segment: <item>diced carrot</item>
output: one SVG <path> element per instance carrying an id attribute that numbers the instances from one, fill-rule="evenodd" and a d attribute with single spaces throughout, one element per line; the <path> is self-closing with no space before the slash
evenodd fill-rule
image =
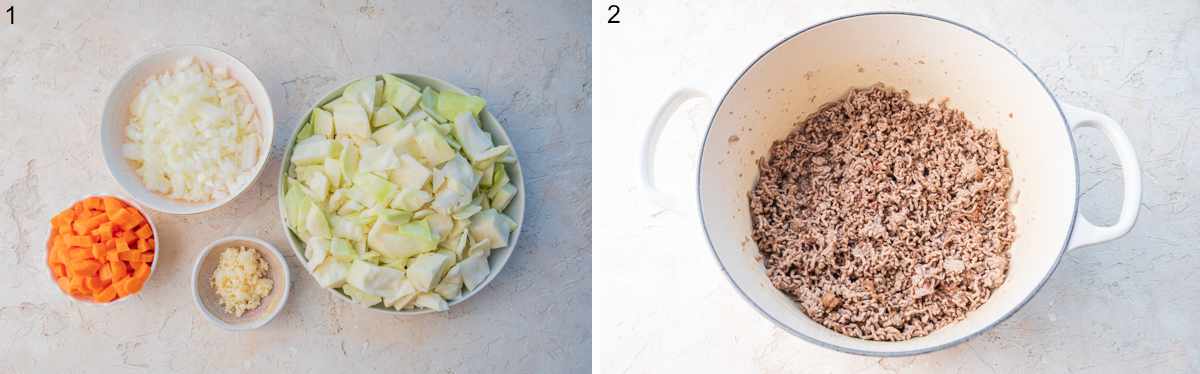
<path id="1" fill-rule="evenodd" d="M 128 209 L 122 209 L 113 215 L 112 220 L 116 225 L 126 230 L 132 230 L 140 223 L 141 217 L 136 212 L 132 212 Z"/>
<path id="2" fill-rule="evenodd" d="M 63 262 L 69 264 L 74 261 L 85 260 L 91 258 L 92 254 L 91 253 L 90 248 L 76 247 L 70 247 L 67 252 L 67 260 Z"/>
<path id="3" fill-rule="evenodd" d="M 69 235 L 74 233 L 72 225 L 66 224 L 65 225 L 58 227 L 57 232 L 60 235 Z"/>
<path id="4" fill-rule="evenodd" d="M 138 239 L 136 235 L 132 231 L 124 230 L 120 235 L 120 240 L 128 244 L 135 244 L 137 239 Z"/>
<path id="5" fill-rule="evenodd" d="M 152 237 L 152 230 L 148 224 L 144 224 L 139 227 L 135 232 L 136 236 L 141 239 L 148 239 Z"/>
<path id="6" fill-rule="evenodd" d="M 99 278 L 104 281 L 112 282 L 112 269 L 110 265 L 105 264 L 100 267 L 99 274 Z"/>
<path id="7" fill-rule="evenodd" d="M 59 263 L 66 263 L 66 253 L 69 247 L 60 237 L 55 237 L 48 256 L 48 260 L 50 264 Z"/>
<path id="8" fill-rule="evenodd" d="M 84 200 L 84 208 L 91 210 L 102 210 L 103 206 L 102 199 L 98 197 L 90 197 Z"/>
<path id="9" fill-rule="evenodd" d="M 131 251 L 131 249 L 128 245 L 128 244 L 122 241 L 119 240 L 115 242 L 115 247 L 116 251 L 121 252 L 126 252 Z"/>
<path id="10" fill-rule="evenodd" d="M 129 274 L 126 266 L 123 262 L 119 261 L 110 262 L 110 266 L 114 282 L 127 278 Z"/>
<path id="11" fill-rule="evenodd" d="M 52 273 L 54 276 L 56 278 L 65 276 L 67 273 L 65 264 L 58 263 L 58 264 L 51 264 Z"/>
<path id="12" fill-rule="evenodd" d="M 83 289 L 84 285 L 84 277 L 70 277 L 69 281 L 69 285 L 70 293 L 74 294 L 78 291 Z"/>
<path id="13" fill-rule="evenodd" d="M 109 284 L 106 288 L 99 292 L 95 296 L 95 301 L 105 303 L 113 301 L 118 296 L 116 289 L 115 284 Z"/>
<path id="14" fill-rule="evenodd" d="M 80 235 L 67 235 L 65 239 L 66 244 L 73 247 L 90 247 L 93 242 L 92 238 L 90 236 Z"/>
<path id="15" fill-rule="evenodd" d="M 113 228 L 111 222 L 105 222 L 95 229 L 91 231 L 91 235 L 97 236 L 103 241 L 113 238 Z"/>
<path id="16" fill-rule="evenodd" d="M 77 224 L 82 223 L 82 231 L 89 233 L 93 230 L 97 228 L 104 223 L 109 222 L 108 216 L 104 214 L 97 214 L 87 218 L 76 222 Z M 76 230 L 79 231 L 79 227 L 76 227 Z"/>
<path id="17" fill-rule="evenodd" d="M 154 238 L 147 239 L 147 241 L 148 247 L 144 250 L 151 251 L 152 251 L 156 249 L 156 242 Z"/>
<path id="18" fill-rule="evenodd" d="M 127 278 L 119 282 L 114 283 L 115 287 L 115 291 L 117 292 L 119 298 L 125 297 L 133 293 L 130 289 L 130 285 L 133 278 Z"/>
<path id="19" fill-rule="evenodd" d="M 142 277 L 132 277 L 124 281 L 126 284 L 126 290 L 128 294 L 133 294 L 138 292 L 143 288 L 144 283 L 147 278 L 144 276 Z"/>
<path id="20" fill-rule="evenodd" d="M 102 200 L 103 210 L 107 213 L 115 213 L 117 210 L 122 209 L 126 206 L 124 203 L 117 199 L 112 197 L 103 197 Z"/>
<path id="21" fill-rule="evenodd" d="M 87 289 L 92 293 L 102 290 L 105 286 L 101 280 L 98 276 L 84 277 L 84 284 Z"/>
<path id="22" fill-rule="evenodd" d="M 139 261 L 143 263 L 149 263 L 153 261 L 155 256 L 153 253 L 141 253 Z"/>
<path id="23" fill-rule="evenodd" d="M 138 252 L 134 251 L 127 251 L 123 252 L 118 252 L 117 258 L 122 261 L 127 261 L 131 262 L 135 261 L 140 258 Z"/>
<path id="24" fill-rule="evenodd" d="M 143 239 L 139 239 L 138 241 L 137 248 L 135 248 L 139 251 L 146 251 L 153 250 L 152 239 L 151 240 Z"/>
<path id="25" fill-rule="evenodd" d="M 141 212 L 140 212 L 135 208 L 131 206 L 126 206 L 125 210 L 133 214 L 133 216 L 137 223 L 130 227 L 135 227 L 145 222 L 146 222 Z"/>
<path id="26" fill-rule="evenodd" d="M 54 216 L 51 221 L 52 225 L 55 226 L 71 225 L 75 218 L 73 210 L 66 210 Z"/>
<path id="27" fill-rule="evenodd" d="M 93 244 L 91 248 L 91 254 L 94 259 L 101 260 L 106 258 L 107 250 L 102 244 Z"/>
<path id="28" fill-rule="evenodd" d="M 134 264 L 135 270 L 132 276 L 134 278 L 148 278 L 150 271 L 150 266 L 146 265 L 147 264 L 143 262 L 139 262 Z"/>
<path id="29" fill-rule="evenodd" d="M 71 274 L 78 276 L 90 276 L 96 274 L 99 268 L 100 263 L 94 260 L 88 259 L 80 260 L 69 263 L 67 267 Z"/>
<path id="30" fill-rule="evenodd" d="M 71 292 L 71 286 L 70 279 L 64 276 L 65 277 L 60 277 L 56 278 L 56 282 L 60 289 L 65 293 L 70 294 Z"/>

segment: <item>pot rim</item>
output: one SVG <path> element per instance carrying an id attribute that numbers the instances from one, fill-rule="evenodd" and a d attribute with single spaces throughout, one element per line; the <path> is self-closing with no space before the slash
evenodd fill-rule
<path id="1" fill-rule="evenodd" d="M 704 214 L 702 177 L 703 173 L 704 148 L 708 144 L 709 136 L 717 115 L 732 89 L 743 79 L 750 69 L 763 59 L 767 54 L 801 34 L 823 25 L 858 17 L 882 15 L 898 15 L 925 18 L 950 24 L 980 36 L 1016 59 L 1039 84 L 1051 99 L 1058 112 L 1065 130 L 1070 134 L 1070 126 L 1055 95 L 1033 69 L 1010 49 L 980 31 L 955 21 L 937 16 L 913 12 L 897 11 L 873 11 L 844 15 L 810 25 L 780 40 L 765 50 L 747 66 L 729 86 L 714 109 L 700 147 L 697 168 L 696 193 L 697 205 L 703 230 L 711 252 L 726 277 L 745 301 L 751 305 L 763 316 L 779 327 L 794 335 L 819 346 L 842 352 L 865 356 L 888 357 L 898 357 L 915 355 L 942 350 L 962 343 L 997 325 L 1006 320 L 1027 304 L 1041 289 L 1056 269 L 1066 251 L 1072 235 L 1078 215 L 1079 187 L 1079 171 L 1077 149 L 1073 136 L 1068 136 L 1069 144 L 1072 152 L 1075 172 L 1075 198 L 1073 202 L 1071 221 L 1061 248 L 1057 254 L 1053 264 L 1036 286 L 1026 297 L 1002 316 L 986 326 L 948 342 L 925 348 L 894 352 L 883 352 L 858 349 L 835 344 L 807 335 L 790 327 L 774 317 L 752 299 L 748 295 L 733 278 L 718 255 L 707 226 Z"/>

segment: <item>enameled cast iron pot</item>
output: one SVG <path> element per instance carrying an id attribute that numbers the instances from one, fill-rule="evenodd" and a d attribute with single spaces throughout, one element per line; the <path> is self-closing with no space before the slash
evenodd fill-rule
<path id="1" fill-rule="evenodd" d="M 1027 65 L 1008 49 L 969 27 L 933 16 L 905 13 L 869 13 L 842 17 L 814 25 L 783 40 L 753 61 L 722 96 L 715 108 L 700 152 L 697 188 L 699 213 L 712 250 L 728 278 L 750 304 L 780 327 L 815 344 L 850 353 L 878 356 L 897 356 L 924 353 L 953 346 L 1001 322 L 1030 300 L 1046 281 L 1066 251 L 1120 237 L 1133 227 L 1140 200 L 1140 172 L 1132 145 L 1120 127 L 1108 116 L 1059 102 Z M 963 111 L 976 126 L 996 129 L 1003 147 L 1007 149 L 1014 179 L 1011 191 L 1017 233 L 1007 279 L 980 308 L 969 313 L 966 318 L 922 337 L 900 342 L 871 341 L 841 335 L 808 318 L 791 299 L 771 285 L 752 239 L 748 195 L 758 176 L 756 160 L 764 155 L 774 141 L 787 137 L 800 113 L 813 113 L 821 104 L 840 98 L 852 87 L 865 87 L 879 82 L 910 91 L 914 102 L 949 97 L 951 106 Z M 1097 226 L 1078 213 L 1079 174 L 1072 132 L 1084 126 L 1101 130 L 1117 152 L 1123 174 L 1124 194 L 1118 221 L 1110 226 Z M 683 102 L 699 97 L 719 97 L 687 88 L 676 93 L 660 111 L 645 139 L 642 175 L 645 189 L 667 204 L 671 198 L 657 191 L 652 183 L 654 150 L 663 126 Z"/>

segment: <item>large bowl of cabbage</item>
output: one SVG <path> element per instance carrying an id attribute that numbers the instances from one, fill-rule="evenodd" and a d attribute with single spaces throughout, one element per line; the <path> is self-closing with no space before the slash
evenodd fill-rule
<path id="1" fill-rule="evenodd" d="M 379 311 L 396 314 L 420 314 L 446 310 L 476 294 L 495 278 L 515 249 L 523 219 L 524 189 L 521 169 L 510 140 L 500 123 L 485 109 L 486 101 L 442 80 L 415 74 L 380 74 L 357 79 L 328 93 L 300 119 L 285 151 L 279 182 L 279 207 L 290 246 L 314 280 L 343 299 Z"/>

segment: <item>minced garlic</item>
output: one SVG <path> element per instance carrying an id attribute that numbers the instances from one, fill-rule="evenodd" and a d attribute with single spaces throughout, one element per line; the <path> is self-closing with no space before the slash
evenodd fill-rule
<path id="1" fill-rule="evenodd" d="M 211 277 L 212 286 L 216 291 L 226 312 L 240 317 L 244 312 L 257 308 L 260 304 L 261 300 L 271 292 L 273 284 L 266 276 L 268 269 L 267 263 L 256 250 L 244 247 L 235 248 L 231 247 L 223 250 L 220 257 L 219 263 Z"/>

